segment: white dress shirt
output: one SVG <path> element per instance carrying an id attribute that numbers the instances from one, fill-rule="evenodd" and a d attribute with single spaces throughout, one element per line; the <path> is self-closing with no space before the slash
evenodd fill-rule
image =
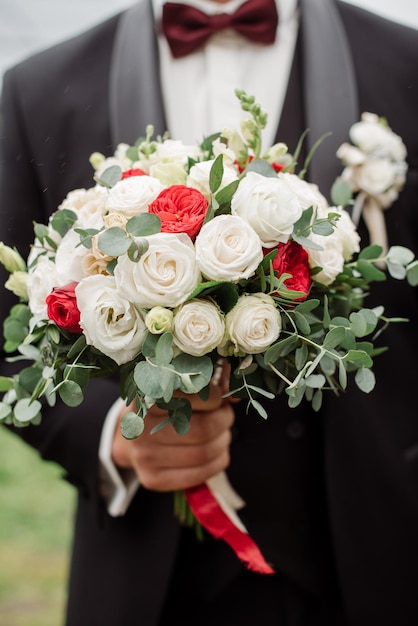
<path id="1" fill-rule="evenodd" d="M 188 56 L 178 59 L 172 58 L 168 44 L 163 35 L 159 34 L 161 85 L 168 128 L 171 138 L 181 140 L 187 144 L 199 144 L 204 137 L 228 127 L 232 127 L 239 131 L 239 120 L 249 115 L 242 112 L 234 92 L 236 88 L 242 89 L 254 98 L 268 114 L 268 123 L 263 135 L 264 148 L 271 146 L 274 142 L 286 92 L 297 36 L 299 20 L 296 0 L 276 0 L 279 16 L 279 22 L 275 44 L 267 46 L 251 42 L 231 30 L 222 31 L 213 36 L 202 48 Z M 120 474 L 111 459 L 111 448 L 114 431 L 123 402 L 119 400 L 113 406 L 107 415 L 102 434 L 99 452 L 103 490 L 109 514 L 113 516 L 124 515 L 140 483 L 133 471 Z M 210 0 L 175 0 L 189 4 L 208 13 L 223 12 L 232 12 L 246 0 L 230 0 L 226 3 L 220 3 Z M 165 0 L 152 0 L 156 20 L 158 25 Z"/>

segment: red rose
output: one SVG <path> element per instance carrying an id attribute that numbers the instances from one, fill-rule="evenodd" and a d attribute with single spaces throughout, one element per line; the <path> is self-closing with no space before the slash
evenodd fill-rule
<path id="1" fill-rule="evenodd" d="M 80 319 L 80 313 L 77 304 L 75 289 L 78 283 L 74 282 L 63 287 L 54 289 L 46 298 L 47 310 L 48 318 L 54 322 L 59 327 L 73 333 L 82 333 L 79 323 Z"/>
<path id="2" fill-rule="evenodd" d="M 122 173 L 122 180 L 133 176 L 137 176 L 148 175 L 142 169 L 138 168 L 133 168 L 128 170 L 127 170 Z"/>
<path id="3" fill-rule="evenodd" d="M 186 233 L 193 240 L 200 230 L 207 212 L 208 202 L 201 192 L 196 189 L 187 187 L 183 185 L 173 185 L 163 190 L 153 202 L 148 206 L 148 212 L 159 216 L 161 220 L 161 231 L 168 233 Z"/>
<path id="4" fill-rule="evenodd" d="M 286 243 L 279 243 L 277 247 L 278 252 L 273 262 L 273 269 L 277 272 L 279 276 L 285 273 L 293 275 L 290 277 L 283 282 L 288 289 L 303 292 L 304 295 L 296 299 L 296 301 L 302 301 L 306 299 L 309 293 L 311 282 L 309 262 L 308 254 L 304 248 L 296 242 L 291 240 Z"/>

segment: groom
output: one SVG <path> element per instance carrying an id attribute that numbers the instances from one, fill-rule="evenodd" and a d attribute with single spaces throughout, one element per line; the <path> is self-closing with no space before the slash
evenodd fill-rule
<path id="1" fill-rule="evenodd" d="M 170 479 L 170 489 L 182 488 L 226 467 L 230 482 L 247 503 L 241 514 L 249 531 L 277 573 L 269 577 L 246 572 L 227 546 L 208 537 L 201 544 L 173 518 L 171 493 L 166 493 L 167 482 L 157 482 L 158 440 L 127 442 L 118 435 L 118 382 L 97 380 L 78 410 L 59 405 L 45 416 L 41 425 L 20 429 L 18 434 L 39 450 L 44 458 L 60 463 L 79 492 L 71 571 L 67 626 L 160 626 L 176 624 L 282 624 L 286 626 L 370 626 L 416 625 L 418 583 L 418 424 L 414 400 L 417 303 L 416 292 L 399 283 L 387 282 L 374 297 L 385 305 L 388 318 L 395 312 L 411 319 L 410 324 L 392 327 L 381 342 L 391 349 L 376 359 L 377 389 L 370 397 L 353 390 L 326 405 L 321 415 L 312 414 L 306 406 L 290 411 L 284 398 L 267 404 L 268 421 L 246 414 L 240 406 L 213 406 L 214 420 L 201 411 L 200 457 L 213 460 L 209 468 L 199 459 L 199 479 L 183 472 L 180 483 Z M 287 143 L 291 152 L 306 127 L 311 146 L 325 131 L 334 133 L 318 150 L 309 174 L 325 193 L 341 169 L 334 154 L 363 110 L 382 115 L 407 144 L 409 169 L 405 190 L 386 216 L 390 242 L 418 250 L 418 137 L 416 115 L 418 108 L 418 33 L 336 0 L 276 0 L 279 20 L 274 41 L 255 43 L 229 29 L 216 33 L 187 56 L 176 56 L 160 28 L 163 2 L 142 0 L 126 12 L 65 43 L 24 62 L 6 74 L 3 87 L 0 168 L 0 239 L 26 254 L 32 239 L 32 221 L 45 222 L 70 190 L 93 185 L 87 158 L 95 151 L 111 154 L 119 141 L 133 142 L 151 122 L 159 134 L 168 128 L 173 138 L 192 143 L 234 121 L 238 110 L 232 93 L 236 86 L 254 94 L 269 114 L 266 145 L 277 139 Z M 243 3 L 239 0 L 219 4 L 214 0 L 194 0 L 194 7 L 229 13 Z M 13 301 L 4 290 L 1 300 L 2 318 Z M 164 468 L 172 475 L 176 450 Z"/>

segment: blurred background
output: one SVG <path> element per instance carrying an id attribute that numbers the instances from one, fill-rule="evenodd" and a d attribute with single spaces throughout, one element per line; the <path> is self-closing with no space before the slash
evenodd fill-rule
<path id="1" fill-rule="evenodd" d="M 66 576 L 70 544 L 74 498 L 73 489 L 62 478 L 62 472 L 57 466 L 40 461 L 37 455 L 0 426 L 0 626 L 57 626 L 61 625 L 65 602 Z M 0 83 L 5 70 L 34 52 L 78 33 L 122 10 L 133 4 L 132 0 L 0 0 Z M 346 0 L 406 25 L 418 28 L 418 3 L 410 0 Z"/>

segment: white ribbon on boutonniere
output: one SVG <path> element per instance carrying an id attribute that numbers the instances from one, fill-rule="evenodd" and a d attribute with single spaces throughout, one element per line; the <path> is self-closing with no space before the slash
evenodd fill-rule
<path id="1" fill-rule="evenodd" d="M 364 112 L 360 120 L 350 128 L 349 135 L 352 143 L 343 143 L 337 151 L 337 157 L 341 159 L 344 166 L 341 178 L 348 183 L 352 192 L 357 194 L 352 211 L 352 219 L 357 227 L 362 216 L 369 232 L 370 243 L 380 245 L 386 254 L 388 247 L 388 240 L 384 214 L 384 210 L 390 207 L 397 198 L 405 182 L 407 169 L 406 157 L 407 153 L 406 148 L 401 138 L 392 131 L 385 119 L 369 112 Z"/>

